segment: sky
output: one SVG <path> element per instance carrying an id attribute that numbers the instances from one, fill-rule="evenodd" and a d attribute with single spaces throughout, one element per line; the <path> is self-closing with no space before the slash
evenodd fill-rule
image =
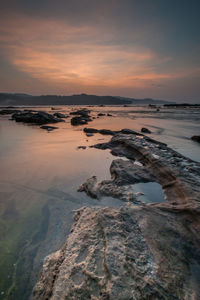
<path id="1" fill-rule="evenodd" d="M 52 94 L 67 95 L 83 93 L 91 94 L 120 96 L 136 98 L 151 98 L 200 103 L 200 0 L 43 0 L 0 0 L 0 92 L 6 92 L 27 93 L 35 95 L 44 94 Z"/>

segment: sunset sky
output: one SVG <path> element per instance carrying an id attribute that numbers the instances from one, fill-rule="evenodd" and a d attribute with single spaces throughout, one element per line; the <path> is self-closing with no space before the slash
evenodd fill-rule
<path id="1" fill-rule="evenodd" d="M 0 5 L 0 92 L 6 92 L 29 93 L 34 95 L 45 94 L 57 94 L 68 95 L 82 93 L 105 95 L 115 95 L 139 98 L 148 97 L 181 101 L 200 102 L 200 0 L 39 0 L 1 0 Z"/>

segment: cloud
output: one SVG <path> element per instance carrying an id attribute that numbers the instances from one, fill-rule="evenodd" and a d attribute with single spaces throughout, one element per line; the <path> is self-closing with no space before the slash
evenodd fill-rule
<path id="1" fill-rule="evenodd" d="M 97 14 L 97 7 L 93 6 L 94 13 L 93 17 L 93 21 L 83 22 L 72 22 L 73 13 L 67 18 L 44 18 L 39 15 L 35 16 L 22 13 L 10 13 L 9 17 L 4 14 L 0 20 L 0 37 L 1 57 L 16 69 L 18 73 L 26 74 L 29 79 L 29 87 L 31 90 L 31 77 L 33 80 L 33 86 L 39 87 L 43 84 L 48 89 L 52 89 L 46 92 L 48 93 L 54 92 L 59 90 L 63 93 L 90 92 L 115 94 L 119 91 L 132 91 L 132 93 L 142 91 L 147 93 L 153 89 L 162 91 L 169 89 L 169 85 L 174 81 L 199 76 L 200 72 L 198 66 L 184 66 L 185 62 L 179 65 L 177 61 L 173 55 L 166 55 L 148 43 L 148 36 L 153 36 L 151 23 L 149 26 L 131 27 L 126 31 L 126 27 L 130 20 L 123 26 L 113 26 L 113 20 L 108 21 L 107 18 L 113 6 L 105 6 L 101 5 L 101 11 L 108 8 L 105 23 L 98 24 L 98 17 L 95 24 L 94 18 Z M 155 35 L 161 33 L 154 31 Z M 83 16 L 79 18 L 83 21 Z"/>
<path id="2" fill-rule="evenodd" d="M 126 86 L 134 85 L 136 86 L 141 85 L 142 81 L 163 78 L 167 78 L 166 74 L 157 74 L 152 65 L 162 63 L 167 59 L 160 57 L 149 49 L 131 45 L 127 46 L 117 44 L 109 42 L 112 38 L 110 32 L 104 33 L 99 28 L 84 26 L 79 27 L 70 25 L 65 22 L 52 20 L 33 19 L 20 16 L 16 25 L 15 18 L 12 20 L 3 24 L 0 36 L 0 42 L 5 56 L 17 69 L 27 73 L 33 77 L 45 81 L 49 81 L 62 84 L 72 84 L 91 86 L 113 86 L 122 84 Z"/>

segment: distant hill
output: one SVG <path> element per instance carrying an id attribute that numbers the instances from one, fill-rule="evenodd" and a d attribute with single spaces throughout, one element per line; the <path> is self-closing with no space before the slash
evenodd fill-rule
<path id="1" fill-rule="evenodd" d="M 132 104 L 134 105 L 153 104 L 157 105 L 158 104 L 162 105 L 167 104 L 175 104 L 175 102 L 169 101 L 160 100 L 156 100 L 149 98 L 141 99 L 129 98 L 117 96 L 102 96 L 82 94 L 76 95 L 67 96 L 51 95 L 46 95 L 34 96 L 26 94 L 18 93 L 13 94 L 9 93 L 0 93 L 0 106 L 4 106 L 31 105 L 85 105 L 117 105 Z"/>
<path id="2" fill-rule="evenodd" d="M 50 95 L 45 95 L 35 96 L 24 94 L 18 94 L 0 93 L 0 105 L 2 106 L 6 106 L 29 105 L 116 105 L 131 104 L 131 100 L 121 99 L 117 97 L 90 95 L 84 94 L 68 96 Z"/>
<path id="3" fill-rule="evenodd" d="M 117 96 L 119 99 L 124 100 L 131 101 L 131 104 L 135 105 L 152 104 L 156 105 L 160 104 L 158 105 L 171 104 L 176 104 L 176 102 L 172 101 L 161 100 L 157 99 L 148 98 L 140 99 L 130 98 Z"/>

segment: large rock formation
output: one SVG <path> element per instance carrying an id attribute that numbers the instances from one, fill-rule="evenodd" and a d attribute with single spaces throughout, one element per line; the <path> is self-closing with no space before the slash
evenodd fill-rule
<path id="1" fill-rule="evenodd" d="M 75 223 L 71 233 L 66 243 L 61 250 L 49 256 L 45 260 L 41 277 L 34 290 L 34 299 L 49 299 L 53 300 L 72 299 L 76 300 L 89 299 L 108 299 L 113 300 L 118 299 L 122 300 L 133 299 L 199 299 L 200 295 L 199 277 L 200 271 L 200 258 L 199 245 L 200 241 L 199 212 L 191 210 L 174 209 L 166 205 L 158 205 L 132 206 L 128 205 L 119 209 L 109 208 L 102 209 L 92 208 L 83 208 L 75 213 Z"/>
<path id="2" fill-rule="evenodd" d="M 182 156 L 165 145 L 144 136 L 139 136 L 135 134 L 124 134 L 120 133 L 114 135 L 109 143 L 94 145 L 100 149 L 110 149 L 112 153 L 118 156 L 124 156 L 130 160 L 116 159 L 111 166 L 111 180 L 98 182 L 94 176 L 80 187 L 91 196 L 99 198 L 106 195 L 111 195 L 124 200 L 130 200 L 124 191 L 133 183 L 155 181 L 161 184 L 166 198 L 166 202 L 158 203 L 128 202 L 120 208 L 83 208 L 75 212 L 74 219 L 74 224 L 64 246 L 58 251 L 45 259 L 40 279 L 35 286 L 33 300 L 39 300 L 90 299 L 94 300 L 105 299 L 114 300 L 143 299 L 196 300 L 200 298 L 200 164 Z M 122 191 L 123 197 L 118 194 L 114 191 Z"/>

